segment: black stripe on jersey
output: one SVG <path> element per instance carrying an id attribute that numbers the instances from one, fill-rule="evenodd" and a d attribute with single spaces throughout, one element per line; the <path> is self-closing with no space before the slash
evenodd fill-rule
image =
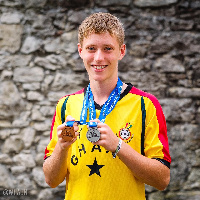
<path id="1" fill-rule="evenodd" d="M 61 118 L 63 124 L 65 121 L 65 116 L 66 104 L 68 100 L 69 96 L 68 95 L 64 102 L 61 109 Z"/>
<path id="2" fill-rule="evenodd" d="M 141 104 L 142 118 L 142 125 L 141 140 L 141 154 L 145 156 L 144 149 L 144 145 L 145 131 L 145 126 L 146 114 L 145 105 L 143 97 L 141 97 Z"/>
<path id="3" fill-rule="evenodd" d="M 159 161 L 170 169 L 170 163 L 167 161 L 163 159 L 157 158 L 152 158 L 155 159 Z"/>

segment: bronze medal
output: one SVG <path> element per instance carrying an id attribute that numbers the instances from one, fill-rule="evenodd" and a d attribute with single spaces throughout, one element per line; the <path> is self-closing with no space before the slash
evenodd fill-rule
<path id="1" fill-rule="evenodd" d="M 64 126 L 66 127 L 62 130 L 61 134 L 63 139 L 67 142 L 72 140 L 75 136 L 75 134 L 74 127 Z"/>

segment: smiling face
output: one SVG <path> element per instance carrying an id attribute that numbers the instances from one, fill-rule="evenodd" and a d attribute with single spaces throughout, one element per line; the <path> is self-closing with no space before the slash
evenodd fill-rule
<path id="1" fill-rule="evenodd" d="M 94 80 L 97 81 L 104 81 L 106 80 L 115 81 L 118 76 L 118 61 L 122 59 L 124 57 L 126 48 L 124 44 L 120 46 L 116 36 L 110 34 L 110 33 L 107 32 L 98 34 L 94 33 L 90 34 L 87 38 L 84 38 L 82 44 L 78 43 L 78 48 L 79 54 L 82 59 L 89 76 L 90 81 Z"/>

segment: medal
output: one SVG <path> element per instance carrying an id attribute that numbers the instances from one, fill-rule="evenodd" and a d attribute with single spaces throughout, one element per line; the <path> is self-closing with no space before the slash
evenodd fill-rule
<path id="1" fill-rule="evenodd" d="M 62 131 L 61 133 L 62 137 L 65 141 L 66 142 L 71 141 L 75 136 L 74 127 L 69 126 L 65 126 L 65 127 Z"/>
<path id="2" fill-rule="evenodd" d="M 100 138 L 100 133 L 97 127 L 89 127 L 89 128 L 86 135 L 87 139 L 91 142 L 97 142 Z"/>

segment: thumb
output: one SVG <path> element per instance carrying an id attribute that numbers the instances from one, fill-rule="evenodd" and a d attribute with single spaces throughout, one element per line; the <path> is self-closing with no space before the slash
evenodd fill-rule
<path id="1" fill-rule="evenodd" d="M 66 117 L 66 121 L 65 122 L 71 121 L 75 121 L 75 117 L 74 119 L 71 115 L 69 115 Z"/>

